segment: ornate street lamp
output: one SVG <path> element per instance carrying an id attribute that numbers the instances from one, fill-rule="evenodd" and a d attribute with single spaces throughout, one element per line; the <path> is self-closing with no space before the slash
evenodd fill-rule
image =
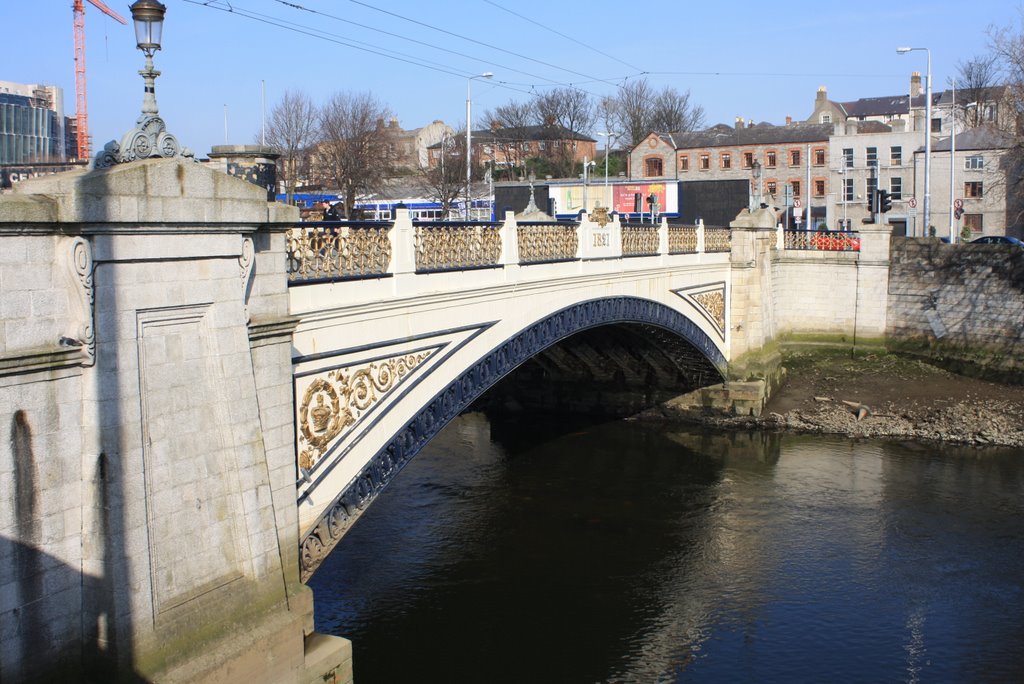
<path id="1" fill-rule="evenodd" d="M 129 7 L 134 21 L 137 46 L 146 56 L 145 67 L 137 73 L 144 79 L 144 96 L 141 115 L 136 122 L 136 126 L 122 137 L 120 144 L 116 141 L 109 141 L 95 159 L 95 167 L 102 168 L 115 164 L 153 157 L 193 157 L 192 151 L 182 148 L 175 137 L 166 131 L 165 123 L 159 115 L 155 92 L 155 80 L 161 73 L 154 68 L 152 57 L 155 52 L 161 49 L 162 29 L 166 6 L 157 0 L 138 0 Z"/>

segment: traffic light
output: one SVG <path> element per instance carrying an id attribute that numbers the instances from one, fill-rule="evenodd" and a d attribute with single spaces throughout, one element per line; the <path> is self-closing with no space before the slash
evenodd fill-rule
<path id="1" fill-rule="evenodd" d="M 878 213 L 885 213 L 892 209 L 892 199 L 889 193 L 884 190 L 877 190 L 878 198 Z"/>
<path id="2" fill-rule="evenodd" d="M 873 215 L 877 212 L 878 208 L 878 190 L 873 188 L 869 190 L 868 199 L 868 209 L 870 214 Z"/>

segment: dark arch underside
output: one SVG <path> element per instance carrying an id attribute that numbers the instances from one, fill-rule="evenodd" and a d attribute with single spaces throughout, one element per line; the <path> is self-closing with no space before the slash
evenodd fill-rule
<path id="1" fill-rule="evenodd" d="M 440 392 L 395 434 L 392 438 L 367 464 L 326 511 L 314 527 L 300 542 L 300 570 L 302 582 L 307 580 L 356 519 L 406 464 L 448 423 L 497 382 L 527 361 L 566 339 L 603 326 L 618 326 L 617 337 L 642 335 L 648 347 L 659 349 L 659 360 L 651 367 L 668 367 L 694 387 L 719 381 L 725 376 L 726 362 L 716 345 L 695 323 L 675 310 L 658 302 L 632 297 L 617 297 L 587 301 L 565 308 L 530 326 L 493 349 Z"/>

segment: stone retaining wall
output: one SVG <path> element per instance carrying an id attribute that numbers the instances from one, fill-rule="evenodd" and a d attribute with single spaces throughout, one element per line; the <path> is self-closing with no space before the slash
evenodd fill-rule
<path id="1" fill-rule="evenodd" d="M 895 238 L 892 245 L 889 292 L 887 339 L 890 347 L 907 352 L 920 354 L 953 370 L 1015 381 L 1024 380 L 1024 250 L 1011 246 L 964 244 L 951 245 L 935 240 Z"/>

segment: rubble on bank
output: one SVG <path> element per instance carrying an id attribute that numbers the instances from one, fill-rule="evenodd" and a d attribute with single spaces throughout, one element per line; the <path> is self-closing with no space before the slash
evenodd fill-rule
<path id="1" fill-rule="evenodd" d="M 884 354 L 855 359 L 847 356 L 811 354 L 787 360 L 787 377 L 758 416 L 728 415 L 666 403 L 641 415 L 639 419 L 689 422 L 729 429 L 766 429 L 807 433 L 836 434 L 856 438 L 905 439 L 982 446 L 1024 447 L 1024 387 L 1005 385 L 959 376 L 925 364 Z"/>

